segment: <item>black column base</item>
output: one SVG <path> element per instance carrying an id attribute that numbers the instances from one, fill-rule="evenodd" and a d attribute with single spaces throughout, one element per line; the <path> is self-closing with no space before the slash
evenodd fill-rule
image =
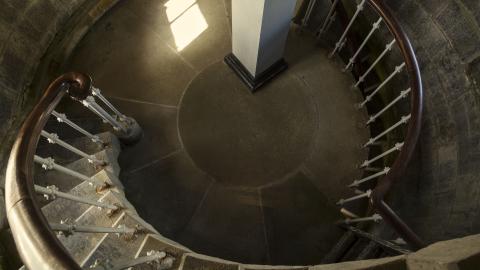
<path id="1" fill-rule="evenodd" d="M 256 91 L 262 86 L 272 79 L 277 75 L 288 68 L 288 65 L 283 58 L 279 60 L 267 69 L 255 77 L 253 77 L 250 73 L 238 59 L 238 58 L 231 53 L 224 57 L 225 63 L 234 71 L 253 93 Z"/>

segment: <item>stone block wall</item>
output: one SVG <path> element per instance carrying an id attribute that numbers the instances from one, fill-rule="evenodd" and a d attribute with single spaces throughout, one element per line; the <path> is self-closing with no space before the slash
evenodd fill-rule
<path id="1" fill-rule="evenodd" d="M 3 192 L 5 169 L 12 143 L 24 118 L 41 95 L 50 81 L 66 70 L 62 69 L 68 58 L 70 53 L 93 23 L 119 0 L 103 0 L 97 1 L 73 0 L 0 0 L 0 53 L 0 189 L 0 205 L 4 203 Z M 5 213 L 0 206 L 0 230 L 5 226 Z"/>
<path id="2" fill-rule="evenodd" d="M 405 176 L 402 183 L 397 185 L 394 197 L 394 209 L 429 243 L 463 236 L 480 232 L 480 73 L 480 2 L 468 0 L 415 0 L 403 1 L 387 0 L 389 4 L 411 39 L 417 55 L 422 73 L 425 96 L 425 112 L 423 118 L 421 138 L 418 147 L 418 154 L 410 166 L 412 171 Z M 419 172 L 412 172 L 419 166 Z"/>
<path id="3" fill-rule="evenodd" d="M 418 59 L 423 79 L 424 93 L 424 110 L 421 137 L 418 143 L 417 152 L 401 182 L 394 186 L 389 199 L 393 209 L 428 243 L 459 237 L 480 232 L 480 0 L 384 0 L 393 12 L 410 38 Z M 314 30 L 322 23 L 331 2 L 330 0 L 318 1 L 309 29 Z M 401 62 L 400 54 L 393 53 L 386 57 L 388 64 L 375 71 L 379 77 L 393 69 L 388 63 L 396 64 Z M 363 33 L 366 35 L 377 16 L 370 14 L 366 8 L 361 19 L 366 22 Z M 353 10 L 358 1 L 350 0 L 341 0 L 349 11 Z M 400 91 L 405 86 L 400 84 L 403 78 L 392 82 L 390 89 Z M 385 31 L 381 31 L 371 40 L 387 40 Z M 328 35 L 336 37 L 335 32 L 343 32 L 334 24 Z M 381 52 L 372 51 L 374 56 Z"/>

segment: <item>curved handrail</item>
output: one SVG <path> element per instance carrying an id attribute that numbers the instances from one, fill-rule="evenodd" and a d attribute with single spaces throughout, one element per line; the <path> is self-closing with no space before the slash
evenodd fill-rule
<path id="1" fill-rule="evenodd" d="M 51 229 L 42 213 L 35 197 L 33 175 L 33 158 L 41 131 L 55 107 L 66 94 L 78 99 L 83 99 L 91 93 L 91 80 L 89 76 L 80 73 L 70 72 L 59 77 L 49 85 L 46 91 L 28 116 L 20 129 L 12 149 L 8 163 L 6 177 L 6 205 L 7 215 L 18 250 L 23 261 L 28 267 L 38 269 L 81 269 L 59 241 Z"/>
<path id="2" fill-rule="evenodd" d="M 413 154 L 420 134 L 423 105 L 423 89 L 420 70 L 411 42 L 398 21 L 392 13 L 389 7 L 385 4 L 383 0 L 367 0 L 369 5 L 381 16 L 391 33 L 394 37 L 403 56 L 409 76 L 411 92 L 412 92 L 410 110 L 411 114 L 411 118 L 409 122 L 403 146 L 399 154 L 396 158 L 389 172 L 377 182 L 377 185 L 373 191 L 370 201 L 373 206 L 384 219 L 391 224 L 402 237 L 417 248 L 426 246 L 417 235 L 392 211 L 384 201 L 384 198 L 391 187 L 404 173 Z"/>

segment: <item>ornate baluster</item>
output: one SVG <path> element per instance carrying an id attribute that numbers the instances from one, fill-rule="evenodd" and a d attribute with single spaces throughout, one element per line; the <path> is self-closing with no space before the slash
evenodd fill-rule
<path id="1" fill-rule="evenodd" d="M 358 81 L 354 84 L 354 87 L 358 87 L 360 83 L 362 83 L 365 79 L 366 77 L 373 69 L 383 58 L 392 48 L 396 41 L 394 38 L 389 44 L 387 44 L 385 49 L 384 50 L 371 65 L 364 74 L 360 76 Z"/>
<path id="2" fill-rule="evenodd" d="M 68 119 L 65 114 L 62 114 L 55 111 L 54 110 L 51 114 L 55 116 L 58 122 L 67 124 L 68 125 L 84 135 L 88 137 L 94 142 L 99 143 L 103 145 L 105 145 L 105 143 L 97 136 L 90 133 L 77 125 Z"/>
<path id="3" fill-rule="evenodd" d="M 34 161 L 37 163 L 41 164 L 42 168 L 46 170 L 55 170 L 89 183 L 90 185 L 95 186 L 97 183 L 91 178 L 87 176 L 60 165 L 56 164 L 54 159 L 50 157 L 46 158 L 43 158 L 37 155 L 34 156 Z M 110 186 L 110 184 L 106 183 L 105 183 L 101 186 L 96 188 L 103 189 L 104 189 Z"/>
<path id="4" fill-rule="evenodd" d="M 369 160 L 364 161 L 360 167 L 366 167 L 370 165 L 372 163 L 382 158 L 387 155 L 396 151 L 400 151 L 402 148 L 404 144 L 404 142 L 400 142 L 402 143 L 396 143 L 395 146 L 386 151 L 379 155 Z"/>
<path id="5" fill-rule="evenodd" d="M 342 49 L 346 36 L 357 17 L 364 8 L 365 2 L 365 0 L 362 0 L 360 4 L 358 4 L 355 12 L 350 21 L 339 40 L 336 44 L 335 47 L 328 57 L 332 58 L 334 54 Z"/>
<path id="6" fill-rule="evenodd" d="M 344 72 L 348 70 L 354 63 L 357 57 L 366 44 L 373 34 L 379 27 L 381 22 L 382 22 L 382 18 L 380 18 L 373 24 L 372 28 L 369 33 L 359 47 L 353 56 L 350 58 L 348 63 L 343 70 Z"/>
<path id="7" fill-rule="evenodd" d="M 100 106 L 97 104 L 93 96 L 88 96 L 86 99 L 82 100 L 82 104 L 86 107 L 88 108 L 96 114 L 106 123 L 108 123 L 117 131 L 127 132 L 127 128 L 118 121 L 107 112 Z"/>
<path id="8" fill-rule="evenodd" d="M 384 175 L 386 175 L 390 170 L 390 168 L 388 167 L 386 167 L 381 171 L 366 177 L 358 180 L 354 180 L 352 184 L 349 185 L 349 187 L 356 187 L 363 183 L 381 176 Z"/>
<path id="9" fill-rule="evenodd" d="M 86 225 L 78 225 L 73 223 L 69 221 L 61 221 L 61 223 L 50 223 L 50 228 L 54 231 L 60 232 L 66 236 L 72 235 L 77 232 L 86 233 L 114 233 L 119 236 L 126 235 L 134 235 L 139 232 L 138 228 L 131 228 L 124 225 L 120 225 L 116 227 L 106 227 Z"/>
<path id="10" fill-rule="evenodd" d="M 348 218 L 344 220 L 344 223 L 347 224 L 357 223 L 361 222 L 370 221 L 378 222 L 382 220 L 382 218 L 379 214 L 375 214 L 369 217 L 365 217 L 359 218 L 348 219 Z"/>
<path id="11" fill-rule="evenodd" d="M 121 113 L 103 96 L 98 88 L 92 87 L 92 96 L 89 96 L 84 99 L 80 101 L 83 105 L 99 116 L 105 123 L 109 123 L 117 133 L 120 139 L 125 143 L 131 143 L 136 141 L 140 139 L 142 134 L 142 130 L 136 121 L 132 118 L 126 116 Z M 94 95 L 98 98 L 108 107 L 114 112 L 114 116 L 111 115 L 98 104 L 95 100 Z"/>
<path id="12" fill-rule="evenodd" d="M 365 98 L 365 99 L 361 104 L 360 102 L 359 108 L 361 108 L 365 106 L 373 97 L 376 93 L 377 93 L 391 80 L 404 69 L 405 65 L 405 63 L 403 63 L 400 65 L 395 67 L 395 69 L 372 93 Z"/>
<path id="13" fill-rule="evenodd" d="M 114 112 L 116 116 L 116 118 L 121 120 L 122 121 L 126 119 L 127 117 L 117 110 L 101 93 L 100 89 L 93 87 L 92 88 L 92 94 L 97 97 Z"/>
<path id="14" fill-rule="evenodd" d="M 310 18 L 314 7 L 316 3 L 316 0 L 312 0 L 310 1 L 309 1 L 305 14 L 304 18 L 302 20 L 302 27 L 306 27 Z"/>
<path id="15" fill-rule="evenodd" d="M 379 139 L 387 134 L 399 126 L 408 122 L 411 117 L 410 113 L 409 115 L 403 116 L 402 116 L 401 120 L 396 123 L 389 128 L 384 131 L 375 137 L 374 138 L 370 138 L 368 142 L 363 146 L 364 148 L 369 146 L 371 145 Z"/>
<path id="16" fill-rule="evenodd" d="M 340 199 L 337 203 L 337 205 L 342 205 L 348 202 L 349 202 L 363 198 L 369 198 L 372 192 L 371 190 L 367 190 L 366 192 L 362 192 L 358 195 L 345 199 Z"/>
<path id="17" fill-rule="evenodd" d="M 367 122 L 367 125 L 373 122 L 381 115 L 390 108 L 394 105 L 400 100 L 406 97 L 407 97 L 411 90 L 411 88 L 409 88 L 401 92 L 400 95 L 391 102 L 380 111 L 373 116 L 371 116 Z"/>
<path id="18" fill-rule="evenodd" d="M 47 200 L 51 200 L 57 197 L 76 202 L 95 206 L 116 211 L 122 208 L 121 206 L 106 203 L 89 199 L 87 199 L 70 194 L 59 191 L 57 187 L 53 185 L 51 186 L 44 187 L 37 185 L 34 186 L 36 192 L 44 195 Z"/>
<path id="19" fill-rule="evenodd" d="M 74 153 L 85 158 L 91 163 L 95 164 L 96 165 L 103 166 L 107 165 L 105 161 L 97 159 L 94 155 L 90 155 L 86 153 L 67 143 L 59 138 L 57 134 L 53 133 L 49 133 L 43 130 L 41 132 L 41 136 L 47 138 L 48 142 L 53 144 L 57 144 L 68 150 L 69 150 Z"/>

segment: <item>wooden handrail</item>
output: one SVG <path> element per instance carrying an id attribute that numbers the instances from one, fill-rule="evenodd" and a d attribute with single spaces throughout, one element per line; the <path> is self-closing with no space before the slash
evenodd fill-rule
<path id="1" fill-rule="evenodd" d="M 26 119 L 20 129 L 13 146 L 7 166 L 5 200 L 8 220 L 20 255 L 28 269 L 81 269 L 59 241 L 54 233 L 50 228 L 37 202 L 34 190 L 33 171 L 33 158 L 41 131 L 55 107 L 66 94 L 78 99 L 83 99 L 91 93 L 91 78 L 83 73 L 70 72 L 59 77 L 49 85 L 46 91 Z"/>
<path id="2" fill-rule="evenodd" d="M 394 37 L 403 56 L 406 67 L 409 77 L 409 83 L 412 95 L 410 109 L 411 117 L 404 142 L 404 146 L 395 160 L 388 174 L 381 178 L 373 191 L 370 201 L 373 206 L 383 218 L 386 221 L 410 244 L 417 249 L 424 247 L 425 243 L 416 235 L 384 201 L 386 195 L 394 183 L 399 180 L 404 173 L 413 154 L 420 134 L 423 106 L 423 90 L 420 70 L 418 64 L 411 42 L 398 21 L 392 13 L 389 7 L 385 4 L 383 0 L 367 0 L 369 5 L 381 16 L 391 33 Z"/>

